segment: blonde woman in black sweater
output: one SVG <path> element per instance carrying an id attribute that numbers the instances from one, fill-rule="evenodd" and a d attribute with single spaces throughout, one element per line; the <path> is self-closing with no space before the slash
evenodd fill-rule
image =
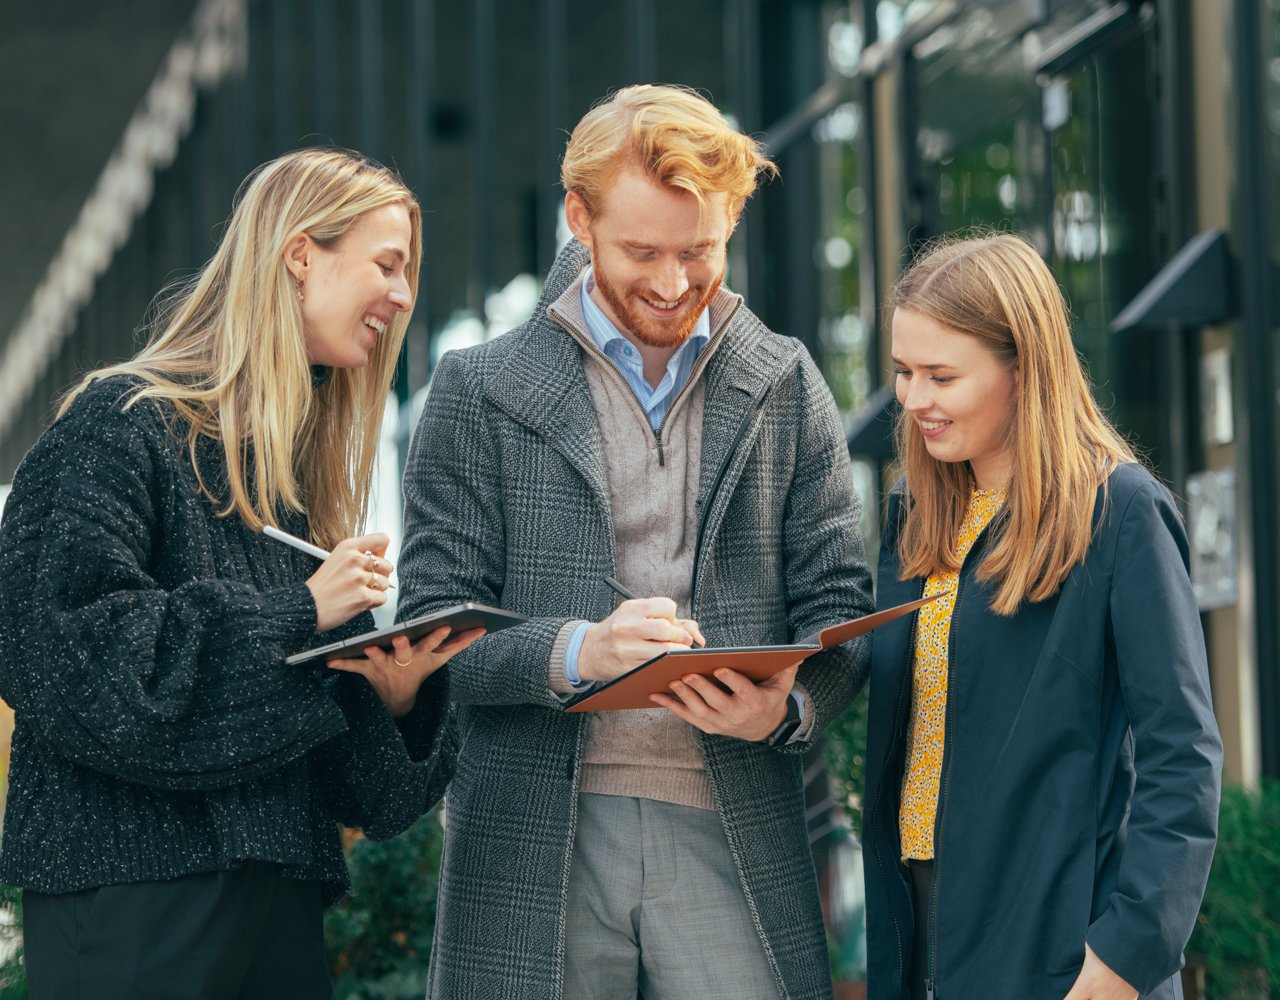
<path id="1" fill-rule="evenodd" d="M 354 153 L 306 149 L 269 162 L 246 181 L 217 254 L 194 279 L 162 298 L 148 347 L 130 361 L 91 373 L 69 394 L 56 421 L 19 468 L 0 529 L 0 692 L 16 718 L 0 870 L 0 879 L 24 887 L 26 955 L 31 998 L 307 998 L 328 996 L 321 913 L 347 886 L 335 820 L 362 826 L 374 837 L 398 833 L 440 797 L 452 761 L 443 692 L 421 685 L 474 634 L 446 642 L 442 633 L 329 670 L 288 668 L 285 655 L 372 626 L 367 611 L 387 600 L 387 535 L 361 534 L 383 407 L 417 287 L 421 253 L 420 210 L 412 194 L 392 172 Z M 323 563 L 259 534 L 270 524 L 333 551 Z"/>

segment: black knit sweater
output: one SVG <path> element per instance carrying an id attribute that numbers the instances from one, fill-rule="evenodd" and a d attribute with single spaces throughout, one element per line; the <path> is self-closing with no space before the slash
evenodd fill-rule
<path id="1" fill-rule="evenodd" d="M 346 887 L 346 874 L 335 821 L 361 826 L 372 836 L 389 836 L 405 828 L 441 795 L 454 757 L 441 673 L 428 683 L 411 714 L 398 728 L 363 678 L 316 668 L 287 667 L 282 657 L 338 636 L 315 636 L 316 608 L 305 582 L 317 560 L 249 530 L 237 516 L 221 517 L 201 493 L 187 450 L 186 428 L 168 405 L 148 400 L 123 409 L 137 382 L 112 377 L 92 385 L 34 447 L 18 470 L 0 528 L 0 695 L 16 712 L 0 863 L 0 880 L 49 894 L 224 869 L 246 859 L 279 863 L 290 876 L 322 880 L 330 902 Z M 220 443 L 200 441 L 201 470 L 216 496 L 226 481 Z M 298 515 L 285 520 L 285 530 L 306 537 L 307 521 Z M 365 614 L 341 630 L 353 635 L 372 626 Z"/>

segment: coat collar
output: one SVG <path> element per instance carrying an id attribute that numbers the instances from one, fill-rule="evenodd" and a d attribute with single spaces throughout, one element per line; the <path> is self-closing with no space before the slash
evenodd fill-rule
<path id="1" fill-rule="evenodd" d="M 501 339 L 500 359 L 485 381 L 485 392 L 496 406 L 546 439 L 579 469 L 606 508 L 610 505 L 599 430 L 582 362 L 582 348 L 551 312 L 582 317 L 575 289 L 591 259 L 587 248 L 572 238 L 559 254 L 549 273 L 533 318 Z M 790 370 L 803 349 L 797 342 L 772 335 L 743 304 L 740 296 L 723 287 L 711 304 L 713 340 L 723 327 L 723 336 L 702 375 L 705 391 L 699 499 L 703 499 L 732 449 L 745 443 L 739 427 L 769 386 Z"/>

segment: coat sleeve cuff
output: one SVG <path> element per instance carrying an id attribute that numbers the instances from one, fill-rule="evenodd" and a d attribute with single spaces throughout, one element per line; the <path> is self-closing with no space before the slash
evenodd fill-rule
<path id="1" fill-rule="evenodd" d="M 817 712 L 812 696 L 804 685 L 798 681 L 794 684 L 791 696 L 798 700 L 801 716 L 801 723 L 787 743 L 792 744 L 808 742 L 814 732 Z"/>
<path id="2" fill-rule="evenodd" d="M 1124 935 L 1114 912 L 1106 912 L 1091 926 L 1086 937 L 1087 944 L 1102 962 L 1141 996 L 1145 996 L 1177 972 L 1183 963 L 1180 953 L 1162 961 L 1159 950 L 1143 945 L 1132 935 Z"/>

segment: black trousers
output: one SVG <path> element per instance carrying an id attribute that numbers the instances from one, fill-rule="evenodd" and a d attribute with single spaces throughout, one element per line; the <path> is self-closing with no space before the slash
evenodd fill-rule
<path id="1" fill-rule="evenodd" d="M 913 894 L 914 921 L 913 946 L 907 973 L 907 986 L 906 995 L 909 1000 L 926 1000 L 926 980 L 928 976 L 928 915 L 929 895 L 933 874 L 933 860 L 913 860 L 907 863 Z"/>
<path id="2" fill-rule="evenodd" d="M 50 895 L 23 891 L 24 945 L 30 1000 L 329 1000 L 331 993 L 323 946 L 323 910 L 320 884 L 283 878 L 278 866 L 251 861 L 228 871 L 190 875 L 170 880 L 106 886 L 68 894 Z"/>

